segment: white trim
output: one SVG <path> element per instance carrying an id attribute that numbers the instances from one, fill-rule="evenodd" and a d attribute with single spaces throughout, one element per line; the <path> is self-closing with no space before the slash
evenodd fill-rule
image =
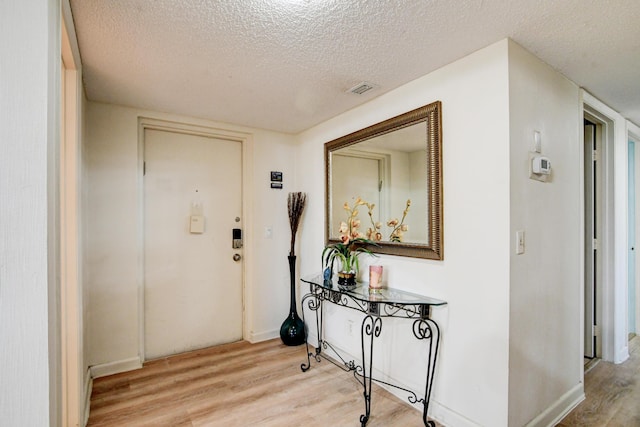
<path id="1" fill-rule="evenodd" d="M 604 238 L 607 225 L 604 214 L 611 204 L 603 200 L 611 193 L 605 185 L 606 167 L 603 167 L 611 156 L 606 149 L 607 145 L 603 141 L 603 135 L 606 131 L 608 125 L 602 120 L 598 119 L 583 109 L 581 113 L 580 140 L 580 175 L 581 189 L 580 193 L 581 219 L 580 247 L 585 249 L 581 250 L 580 284 L 581 283 L 580 313 L 582 337 L 581 342 L 582 350 L 577 361 L 578 366 L 584 366 L 583 356 L 587 354 L 585 341 L 587 337 L 593 339 L 593 324 L 602 326 L 603 312 L 602 296 L 605 282 L 604 266 L 608 247 Z M 587 171 L 587 163 L 585 157 L 593 157 L 592 148 L 586 148 L 584 120 L 592 121 L 596 126 L 592 134 L 595 144 L 595 148 L 599 154 L 598 166 L 593 170 Z M 585 309 L 588 296 L 584 293 L 587 267 L 589 265 L 589 274 L 594 274 L 593 281 L 595 295 L 590 302 L 595 305 L 591 308 L 596 310 L 596 315 L 592 322 L 587 322 Z M 586 248 L 592 246 L 590 238 L 585 238 L 587 224 L 592 227 L 597 224 L 595 232 L 599 237 L 600 242 L 596 259 L 586 262 Z M 602 357 L 602 335 L 596 341 L 591 353 L 597 357 Z M 596 192 L 597 196 L 587 195 L 587 191 Z M 587 203 L 591 211 L 587 213 Z M 587 186 L 587 180 L 591 181 Z M 587 216 L 595 216 L 588 219 Z"/>
<path id="2" fill-rule="evenodd" d="M 640 127 L 629 121 L 627 121 L 627 139 L 635 142 L 635 182 L 636 180 L 635 188 L 640 189 Z M 636 290 L 635 294 L 636 298 L 635 305 L 636 310 L 635 319 L 636 320 L 635 327 L 636 334 L 640 334 L 640 255 L 636 255 L 636 269 L 635 284 Z M 640 197 L 636 197 L 636 240 L 636 247 L 640 241 Z"/>
<path id="3" fill-rule="evenodd" d="M 79 50 L 73 17 L 70 5 L 68 0 L 62 0 L 61 5 L 61 13 L 63 21 L 65 25 L 68 36 L 69 46 L 71 48 L 71 52 L 73 56 L 74 69 L 81 69 L 82 67 L 81 58 Z"/>
<path id="4" fill-rule="evenodd" d="M 98 378 L 111 375 L 134 370 L 142 368 L 142 360 L 138 357 L 134 357 L 132 358 L 126 359 L 107 363 L 98 365 L 91 366 L 90 369 L 91 378 Z"/>
<path id="5" fill-rule="evenodd" d="M 595 135 L 596 147 L 599 153 L 599 162 L 594 178 L 594 189 L 599 194 L 595 197 L 600 201 L 592 207 L 598 220 L 596 232 L 599 236 L 597 261 L 594 270 L 595 276 L 595 307 L 596 313 L 595 324 L 600 326 L 603 332 L 595 344 L 594 354 L 597 357 L 606 359 L 607 349 L 611 348 L 610 342 L 613 334 L 609 332 L 613 323 L 608 314 L 613 311 L 609 308 L 610 297 L 613 280 L 611 275 L 613 251 L 612 247 L 613 235 L 613 181 L 610 177 L 613 159 L 612 148 L 612 123 L 604 116 L 600 115 L 594 110 L 584 107 L 581 118 L 588 120 L 596 125 Z M 586 191 L 584 157 L 591 153 L 585 153 L 584 138 L 584 125 L 581 129 L 582 172 L 580 177 L 583 196 Z M 586 260 L 583 258 L 586 251 L 582 248 L 581 253 L 581 284 L 584 284 Z M 585 315 L 584 306 L 586 299 L 584 292 L 584 286 L 581 286 L 581 304 L 582 320 Z M 584 338 L 582 342 L 583 350 L 580 355 L 579 364 L 583 368 L 584 342 Z M 584 231 L 586 224 L 586 213 L 582 212 L 583 220 L 581 228 Z M 583 332 L 582 337 L 586 337 L 584 327 L 590 327 L 583 320 L 582 327 Z M 583 232 L 581 234 L 583 246 L 588 244 Z M 582 197 L 582 206 L 585 206 L 586 197 Z"/>
<path id="6" fill-rule="evenodd" d="M 627 139 L 631 139 L 637 142 L 640 142 L 640 127 L 634 124 L 634 123 L 627 120 L 626 122 L 627 126 Z"/>
<path id="7" fill-rule="evenodd" d="M 248 266 L 253 254 L 253 231 L 251 225 L 253 221 L 253 136 L 249 133 L 211 127 L 184 122 L 173 121 L 145 116 L 138 116 L 138 219 L 138 310 L 139 360 L 145 361 L 145 342 L 144 261 L 144 189 L 143 185 L 144 157 L 144 129 L 149 129 L 203 136 L 240 142 L 242 149 L 242 195 L 243 257 L 242 285 L 243 291 L 243 338 L 247 339 L 250 334 L 250 326 L 247 316 L 251 312 L 253 289 L 253 271 Z"/>
<path id="8" fill-rule="evenodd" d="M 585 213 L 585 165 L 584 158 L 585 154 L 584 131 L 584 91 L 579 91 L 580 101 L 580 121 L 576 125 L 578 129 L 579 139 L 578 143 L 579 159 L 579 190 L 580 216 L 579 220 L 580 224 L 579 247 L 581 252 L 579 256 L 579 281 L 580 285 L 579 300 L 579 323 L 580 351 L 575 362 L 580 368 L 581 375 L 580 380 L 584 384 L 584 363 L 585 345 L 584 341 L 585 333 L 585 294 L 584 290 L 585 276 L 585 220 L 586 222 Z"/>
<path id="9" fill-rule="evenodd" d="M 89 368 L 85 376 L 86 379 L 84 389 L 85 393 L 84 398 L 84 408 L 82 421 L 81 425 L 86 426 L 88 422 L 90 413 L 90 408 L 91 398 L 93 383 L 93 379 Z"/>
<path id="10" fill-rule="evenodd" d="M 79 57 L 72 19 L 64 12 L 69 3 L 65 1 L 62 5 L 61 38 L 62 73 L 61 78 L 61 122 L 62 128 L 60 150 L 60 294 L 61 320 L 61 361 L 62 369 L 61 390 L 62 416 L 63 424 L 73 426 L 80 425 L 83 418 L 83 375 L 86 369 L 83 352 L 83 309 L 80 254 L 82 253 L 80 198 L 81 157 L 82 87 L 81 73 L 78 66 Z"/>
<path id="11" fill-rule="evenodd" d="M 254 195 L 254 164 L 253 160 L 254 152 L 254 146 L 253 135 L 248 133 L 241 134 L 235 131 L 234 135 L 242 135 L 242 197 L 243 233 L 244 237 L 243 242 L 243 255 L 244 259 L 243 266 L 243 337 L 249 337 L 251 329 L 253 329 L 252 318 L 249 318 L 249 314 L 253 315 L 254 311 L 253 306 L 253 297 L 256 293 L 254 287 L 254 268 L 249 266 L 253 264 L 254 246 L 255 242 L 253 226 L 254 222 L 254 209 L 253 205 Z"/>
<path id="12" fill-rule="evenodd" d="M 430 406 L 428 416 L 429 417 L 435 420 L 439 423 L 446 426 L 467 427 L 481 427 L 481 425 L 474 422 L 468 418 L 455 411 L 454 411 L 447 407 L 432 399 L 430 402 Z"/>
<path id="13" fill-rule="evenodd" d="M 246 340 L 253 344 L 260 342 L 277 338 L 281 337 L 280 336 L 278 328 L 273 330 L 266 331 L 260 332 L 256 332 L 250 331 L 245 337 Z"/>
<path id="14" fill-rule="evenodd" d="M 614 292 L 614 355 L 613 362 L 618 364 L 623 362 L 629 358 L 628 332 L 628 211 L 628 142 L 626 120 L 618 113 L 614 120 L 614 197 L 615 214 L 614 223 L 615 232 L 614 251 L 614 265 L 615 269 Z"/>
<path id="15" fill-rule="evenodd" d="M 543 412 L 526 425 L 526 427 L 550 427 L 554 426 L 558 423 L 572 410 L 585 399 L 583 383 L 580 383 L 568 391 Z"/>
<path id="16" fill-rule="evenodd" d="M 584 90 L 582 89 L 583 110 L 602 121 L 607 129 L 603 136 L 603 150 L 606 157 L 605 170 L 605 204 L 607 208 L 604 214 L 603 254 L 605 261 L 603 268 L 604 277 L 602 303 L 602 359 L 619 364 L 628 358 L 627 315 L 627 223 L 628 219 L 627 200 L 627 145 L 626 122 L 621 115 Z"/>

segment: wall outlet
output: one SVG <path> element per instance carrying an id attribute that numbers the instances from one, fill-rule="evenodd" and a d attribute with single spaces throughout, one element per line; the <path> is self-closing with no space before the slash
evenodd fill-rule
<path id="1" fill-rule="evenodd" d="M 347 328 L 347 334 L 349 337 L 353 337 L 354 335 L 355 324 L 353 320 L 349 320 L 346 322 Z"/>
<path id="2" fill-rule="evenodd" d="M 525 240 L 524 230 L 519 230 L 517 231 L 516 232 L 516 254 L 524 254 L 525 250 Z"/>

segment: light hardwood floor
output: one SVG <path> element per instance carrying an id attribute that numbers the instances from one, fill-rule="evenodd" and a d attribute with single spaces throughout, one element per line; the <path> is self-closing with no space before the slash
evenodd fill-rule
<path id="1" fill-rule="evenodd" d="M 244 341 L 187 353 L 146 363 L 142 369 L 94 380 L 89 426 L 308 426 L 360 426 L 359 417 L 364 411 L 362 388 L 351 373 L 347 374 L 328 362 L 314 363 L 309 371 L 302 373 L 299 365 L 306 360 L 304 346 L 286 347 L 278 339 L 252 345 Z M 422 426 L 421 413 L 379 387 L 374 386 L 371 417 L 367 425 L 371 427 L 408 426 Z"/>
<path id="2" fill-rule="evenodd" d="M 617 365 L 601 361 L 588 371 L 585 377 L 585 391 L 586 399 L 558 424 L 558 427 L 580 426 L 591 427 L 640 427 L 640 337 L 635 337 L 630 342 L 630 358 L 622 364 Z"/>
<path id="3" fill-rule="evenodd" d="M 94 380 L 89 426 L 274 426 L 359 426 L 359 417 L 364 411 L 361 386 L 350 374 L 346 374 L 328 362 L 314 363 L 307 373 L 300 372 L 300 364 L 306 360 L 304 347 L 286 347 L 278 339 L 256 344 L 240 342 L 183 354 L 146 363 L 143 369 Z M 621 365 L 599 362 L 585 376 L 585 400 L 559 423 L 557 427 L 640 427 L 640 336 L 630 342 L 630 359 Z M 367 426 L 422 426 L 421 413 L 374 385 L 371 418 Z"/>

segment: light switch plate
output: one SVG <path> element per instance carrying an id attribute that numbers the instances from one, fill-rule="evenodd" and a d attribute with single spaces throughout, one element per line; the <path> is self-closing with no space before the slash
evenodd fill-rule
<path id="1" fill-rule="evenodd" d="M 200 234 L 204 233 L 204 217 L 200 215 L 192 215 L 190 218 L 190 233 L 195 234 Z"/>

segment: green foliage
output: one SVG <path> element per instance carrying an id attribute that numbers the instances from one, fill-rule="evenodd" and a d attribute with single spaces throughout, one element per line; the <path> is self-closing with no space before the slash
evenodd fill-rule
<path id="1" fill-rule="evenodd" d="M 333 271 L 333 267 L 336 260 L 340 261 L 341 267 L 341 271 L 357 273 L 359 269 L 359 255 L 363 253 L 373 256 L 375 256 L 370 250 L 366 248 L 366 245 L 378 246 L 375 242 L 362 238 L 356 238 L 345 244 L 341 242 L 326 246 L 322 254 L 323 268 L 330 267 Z"/>

